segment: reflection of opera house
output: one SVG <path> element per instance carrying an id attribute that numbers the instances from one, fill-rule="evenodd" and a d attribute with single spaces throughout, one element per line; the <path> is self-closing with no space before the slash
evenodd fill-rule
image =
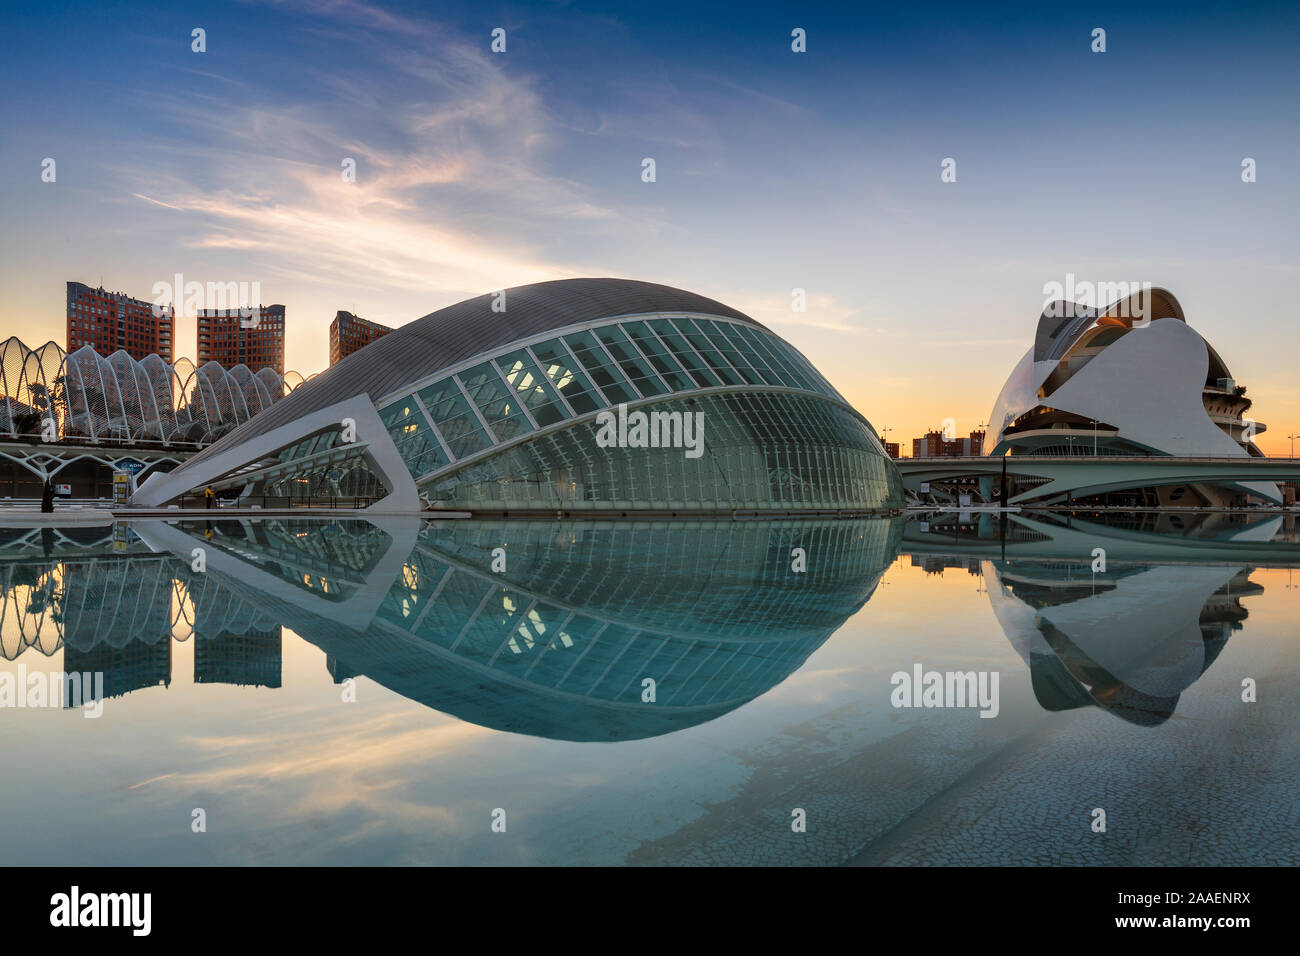
<path id="1" fill-rule="evenodd" d="M 1172 716 L 1180 698 L 1216 660 L 1232 633 L 1242 627 L 1248 612 L 1240 601 L 1263 591 L 1250 577 L 1254 564 L 1295 564 L 1299 557 L 1294 544 L 1278 538 L 1283 520 L 1275 515 L 1245 523 L 1227 521 L 1228 515 L 1203 513 L 1193 527 L 1179 530 L 1153 513 L 1137 528 L 1128 517 L 1106 517 L 1105 523 L 1048 515 L 1006 515 L 1003 522 L 966 526 L 970 533 L 961 534 L 953 513 L 907 524 L 901 548 L 927 567 L 962 566 L 982 574 L 998 624 L 1029 669 L 1034 695 L 1044 709 L 1056 712 L 1094 705 L 1133 724 L 1158 725 Z M 1094 569 L 1094 548 L 1106 555 L 1105 567 Z"/>
<path id="2" fill-rule="evenodd" d="M 1163 456 L 1212 459 L 1262 457 L 1251 439 L 1265 427 L 1245 417 L 1252 403 L 1213 347 L 1188 325 L 1179 302 L 1166 290 L 1151 289 L 1102 309 L 1087 308 L 1072 302 L 1056 302 L 1040 316 L 1034 344 L 1013 370 L 990 415 L 990 456 L 1104 456 L 1121 459 Z M 1107 468 L 1103 489 L 1095 474 L 1080 471 L 1080 481 L 1097 487 L 1075 487 L 1075 499 L 1130 506 L 1161 505 L 1207 506 L 1240 505 L 1252 498 L 1281 502 L 1277 485 L 1269 481 L 1225 480 L 1190 480 L 1153 486 L 1147 478 L 1125 483 L 1125 464 L 1119 460 Z M 1029 482 L 1049 480 L 1018 477 L 1013 490 L 1022 492 Z M 1052 490 L 1065 491 L 1059 481 Z"/>
<path id="3" fill-rule="evenodd" d="M 498 513 L 505 511 L 819 512 L 891 510 L 902 503 L 898 476 L 871 426 L 796 349 L 749 317 L 712 299 L 660 285 L 620 279 L 574 279 L 517 287 L 467 300 L 405 325 L 341 361 L 165 476 L 143 483 L 132 503 L 154 508 L 208 487 L 233 496 L 281 495 L 306 500 L 352 496 L 381 499 L 375 511 L 400 512 L 430 506 Z M 616 445 L 599 440 L 598 417 L 614 408 L 652 418 L 649 447 L 621 431 Z M 683 448 L 685 424 L 701 421 L 702 448 Z"/>
<path id="4" fill-rule="evenodd" d="M 986 572 L 993 609 L 1008 637 L 1029 667 L 1034 694 L 1044 709 L 1057 711 L 1095 705 L 1134 724 L 1160 724 L 1173 715 L 1180 695 L 1208 669 L 1247 613 L 1239 600 L 1261 590 L 1249 580 L 1250 570 L 1233 567 L 1131 567 L 1089 578 L 1076 566 L 1072 575 L 1059 564 L 990 565 Z"/>

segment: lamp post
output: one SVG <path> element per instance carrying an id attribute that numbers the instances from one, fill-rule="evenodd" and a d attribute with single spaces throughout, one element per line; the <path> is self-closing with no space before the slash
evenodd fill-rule
<path id="1" fill-rule="evenodd" d="M 1300 437 L 1294 434 L 1287 436 L 1291 441 L 1291 452 L 1290 456 L 1293 460 L 1295 458 L 1294 447 L 1294 442 L 1295 438 Z"/>

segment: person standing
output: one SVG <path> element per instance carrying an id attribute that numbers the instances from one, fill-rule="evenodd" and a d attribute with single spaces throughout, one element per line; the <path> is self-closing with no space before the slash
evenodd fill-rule
<path id="1" fill-rule="evenodd" d="M 210 510 L 213 506 L 213 502 L 215 495 L 213 490 L 210 486 L 205 489 L 204 495 L 205 501 L 205 507 Z"/>

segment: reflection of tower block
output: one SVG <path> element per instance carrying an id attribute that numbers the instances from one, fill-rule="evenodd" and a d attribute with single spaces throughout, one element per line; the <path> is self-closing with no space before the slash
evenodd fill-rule
<path id="1" fill-rule="evenodd" d="M 276 626 L 268 630 L 250 629 L 241 633 L 225 631 L 211 636 L 201 631 L 196 632 L 194 652 L 194 683 L 222 683 L 240 686 L 257 686 L 275 688 L 281 687 L 281 628 Z"/>
<path id="2" fill-rule="evenodd" d="M 340 684 L 345 680 L 359 676 L 357 672 L 334 657 L 327 655 L 326 663 L 327 669 L 335 684 Z"/>

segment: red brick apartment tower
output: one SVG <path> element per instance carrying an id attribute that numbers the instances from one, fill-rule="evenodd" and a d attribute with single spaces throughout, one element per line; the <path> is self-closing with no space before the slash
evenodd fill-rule
<path id="1" fill-rule="evenodd" d="M 366 320 L 345 311 L 338 311 L 329 328 L 329 365 L 333 366 L 352 353 L 389 333 L 392 329 L 388 327 Z"/>
<path id="2" fill-rule="evenodd" d="M 69 281 L 67 285 L 67 332 L 65 350 L 70 353 L 90 344 L 99 355 L 108 356 L 118 350 L 124 350 L 134 359 L 141 360 L 154 352 L 170 365 L 174 360 L 174 316 L 170 307 L 162 307 L 156 316 L 152 303 L 128 297 L 124 293 L 107 291 L 102 287 L 92 288 L 82 283 Z"/>
<path id="3" fill-rule="evenodd" d="M 255 372 L 265 367 L 271 367 L 282 376 L 285 371 L 285 307 L 279 304 L 252 308 L 250 314 L 241 315 L 240 309 L 200 310 L 197 319 L 197 365 L 213 361 L 228 369 L 242 363 Z"/>

